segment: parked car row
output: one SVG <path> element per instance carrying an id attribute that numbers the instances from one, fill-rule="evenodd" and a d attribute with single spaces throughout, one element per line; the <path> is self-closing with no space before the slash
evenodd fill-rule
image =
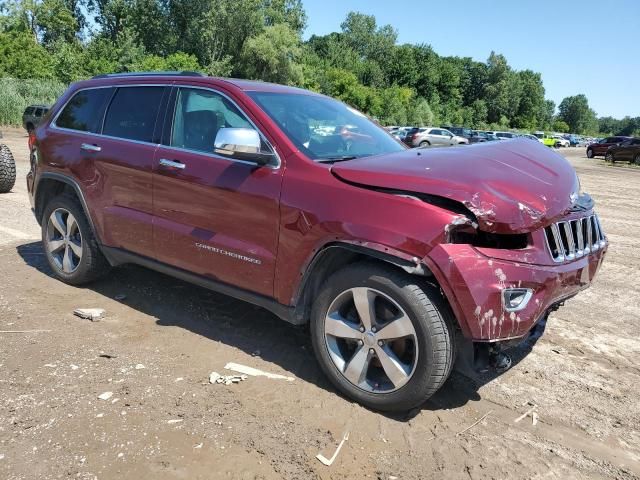
<path id="1" fill-rule="evenodd" d="M 490 141 L 505 140 L 516 138 L 525 138 L 538 141 L 549 147 L 558 148 L 583 145 L 587 145 L 595 140 L 573 134 L 569 135 L 539 131 L 528 134 L 519 132 L 474 130 L 468 127 L 443 126 L 439 127 L 409 127 L 391 126 L 386 129 L 397 139 L 412 147 L 424 147 L 440 145 L 455 145 L 481 143 Z"/>

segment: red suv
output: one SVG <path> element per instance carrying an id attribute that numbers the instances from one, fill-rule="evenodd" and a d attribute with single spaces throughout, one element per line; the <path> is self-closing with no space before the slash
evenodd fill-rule
<path id="1" fill-rule="evenodd" d="M 45 255 L 56 277 L 75 286 L 97 279 L 115 264 L 136 263 L 262 306 L 294 325 L 309 324 L 314 350 L 323 371 L 340 391 L 369 407 L 382 410 L 404 410 L 416 406 L 433 394 L 447 378 L 456 358 L 465 362 L 486 357 L 527 337 L 543 323 L 550 312 L 591 283 L 608 246 L 590 196 L 580 193 L 576 173 L 565 159 L 537 142 L 518 140 L 436 150 L 409 150 L 361 113 L 336 100 L 301 89 L 251 81 L 212 78 L 185 73 L 106 75 L 72 85 L 37 129 L 32 164 L 27 180 L 35 216 L 41 225 Z"/>

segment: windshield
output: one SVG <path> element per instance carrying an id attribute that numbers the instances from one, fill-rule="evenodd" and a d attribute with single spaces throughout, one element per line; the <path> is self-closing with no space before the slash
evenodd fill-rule
<path id="1" fill-rule="evenodd" d="M 317 161 L 343 160 L 402 151 L 406 148 L 380 127 L 373 123 L 363 114 L 338 101 L 325 97 L 312 95 L 264 92 L 248 92 L 255 102 L 273 119 L 294 144 L 310 158 Z"/>

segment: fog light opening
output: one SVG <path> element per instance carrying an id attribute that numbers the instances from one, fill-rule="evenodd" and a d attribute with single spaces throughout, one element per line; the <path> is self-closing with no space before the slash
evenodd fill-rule
<path id="1" fill-rule="evenodd" d="M 503 306 L 506 312 L 515 312 L 523 310 L 528 304 L 533 295 L 533 291 L 531 289 L 521 288 L 508 288 L 502 291 Z"/>

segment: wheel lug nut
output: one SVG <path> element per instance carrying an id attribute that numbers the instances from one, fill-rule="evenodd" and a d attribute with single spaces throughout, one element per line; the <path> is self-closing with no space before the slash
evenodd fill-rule
<path id="1" fill-rule="evenodd" d="M 370 348 L 369 352 L 372 354 L 376 353 L 375 352 L 373 348 Z"/>
<path id="2" fill-rule="evenodd" d="M 363 343 L 363 340 L 359 339 L 361 340 L 358 340 L 358 343 L 360 346 L 363 345 L 364 341 Z"/>
<path id="3" fill-rule="evenodd" d="M 361 326 L 359 330 L 360 330 L 360 332 L 364 333 L 365 329 L 364 326 Z"/>
<path id="4" fill-rule="evenodd" d="M 373 326 L 371 330 L 373 330 L 371 331 L 375 333 L 377 330 L 378 329 L 374 326 L 374 328 Z"/>
<path id="5" fill-rule="evenodd" d="M 378 345 L 382 347 L 384 344 L 385 343 L 381 340 L 379 340 L 378 343 Z"/>

